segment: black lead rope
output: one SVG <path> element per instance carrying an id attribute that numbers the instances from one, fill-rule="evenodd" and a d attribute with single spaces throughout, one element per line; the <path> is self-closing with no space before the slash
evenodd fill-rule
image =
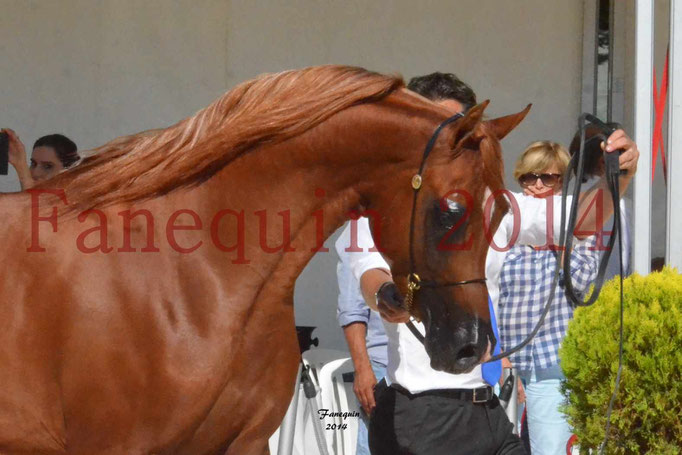
<path id="1" fill-rule="evenodd" d="M 607 409 L 605 433 L 604 439 L 599 449 L 599 454 L 603 454 L 607 444 L 611 421 L 611 416 L 619 388 L 621 378 L 623 363 L 624 315 L 623 275 L 623 258 L 622 247 L 621 224 L 619 200 L 614 200 L 614 207 L 619 207 L 618 210 L 614 209 L 614 225 L 618 232 L 619 251 L 620 285 L 619 331 L 619 360 L 616 378 L 613 392 Z M 614 178 L 611 174 L 615 188 L 619 187 L 618 175 Z"/>
<path id="2" fill-rule="evenodd" d="M 583 149 L 585 142 L 585 131 L 584 124 L 586 120 L 592 124 L 598 126 L 603 133 L 593 136 L 590 140 L 596 139 L 606 143 L 607 137 L 621 126 L 616 124 L 606 124 L 590 114 L 584 114 L 580 117 L 581 131 L 581 149 L 576 162 L 575 155 L 569 163 L 563 186 L 562 197 L 562 207 L 561 232 L 559 244 L 567 252 L 572 251 L 573 243 L 573 235 L 567 235 L 567 231 L 572 233 L 577 223 L 578 205 L 575 201 L 579 200 L 581 186 L 584 179 L 584 156 Z M 613 204 L 614 216 L 612 227 L 612 234 L 599 266 L 598 273 L 594 283 L 594 290 L 586 301 L 574 291 L 572 279 L 572 275 L 568 272 L 568 279 L 564 280 L 566 294 L 575 306 L 588 306 L 593 304 L 599 296 L 604 282 L 606 271 L 616 238 L 616 231 L 620 239 L 620 196 L 618 175 L 619 176 L 619 153 L 605 153 L 605 176 Z M 573 191 L 573 200 L 568 225 L 570 229 L 564 228 L 565 222 L 565 214 L 566 196 L 571 178 L 575 173 L 577 183 Z M 564 254 L 563 261 L 563 269 L 570 272 L 570 254 Z M 557 252 L 557 261 L 559 258 L 559 252 Z"/>

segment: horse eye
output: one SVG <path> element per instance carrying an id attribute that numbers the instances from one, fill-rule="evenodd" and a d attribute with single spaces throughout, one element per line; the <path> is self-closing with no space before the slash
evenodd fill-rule
<path id="1" fill-rule="evenodd" d="M 463 206 L 456 201 L 455 201 L 451 199 L 445 199 L 447 210 L 452 211 L 462 211 L 464 210 Z"/>
<path id="2" fill-rule="evenodd" d="M 426 231 L 427 240 L 432 247 L 438 251 L 450 251 L 461 249 L 467 245 L 464 238 L 469 222 L 469 215 L 467 205 L 458 203 L 457 201 L 446 198 L 435 201 L 432 207 L 432 216 L 429 217 L 429 227 Z"/>
<path id="3" fill-rule="evenodd" d="M 446 198 L 446 207 L 440 211 L 440 222 L 441 226 L 447 229 L 452 229 L 461 218 L 461 217 L 465 215 L 466 211 L 465 207 L 455 201 Z"/>

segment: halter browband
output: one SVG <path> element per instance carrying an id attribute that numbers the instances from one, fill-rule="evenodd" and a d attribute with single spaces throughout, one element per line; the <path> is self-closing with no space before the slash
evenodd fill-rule
<path id="1" fill-rule="evenodd" d="M 409 243 L 410 272 L 407 278 L 407 286 L 408 290 L 405 300 L 405 308 L 418 320 L 420 319 L 413 312 L 414 293 L 422 287 L 433 288 L 458 286 L 475 283 L 485 283 L 486 278 L 479 278 L 468 280 L 453 282 L 439 283 L 434 281 L 422 280 L 415 272 L 414 247 L 414 231 L 416 207 L 418 194 L 422 184 L 422 175 L 425 167 L 426 161 L 434 146 L 439 135 L 444 127 L 463 117 L 463 113 L 458 113 L 443 121 L 434 132 L 425 148 L 419 168 L 418 173 L 413 176 L 411 180 L 411 184 L 414 191 L 413 194 L 412 208 L 410 220 Z M 412 323 L 408 321 L 408 327 L 414 332 Z M 423 336 L 419 337 L 423 340 Z"/>

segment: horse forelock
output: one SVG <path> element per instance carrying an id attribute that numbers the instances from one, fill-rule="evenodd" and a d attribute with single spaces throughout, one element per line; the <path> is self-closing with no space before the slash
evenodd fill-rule
<path id="1" fill-rule="evenodd" d="M 82 164 L 41 185 L 52 188 L 63 188 L 67 194 L 70 210 L 82 210 L 122 202 L 132 202 L 161 196 L 176 189 L 196 185 L 210 178 L 240 155 L 260 145 L 280 142 L 303 133 L 340 111 L 355 104 L 378 101 L 404 85 L 401 77 L 384 75 L 354 67 L 327 65 L 264 75 L 238 85 L 206 108 L 168 128 L 148 131 L 116 139 L 87 153 Z"/>

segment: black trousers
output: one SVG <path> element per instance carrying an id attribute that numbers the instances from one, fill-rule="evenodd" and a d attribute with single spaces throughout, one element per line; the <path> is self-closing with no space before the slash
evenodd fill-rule
<path id="1" fill-rule="evenodd" d="M 375 391 L 376 399 L 376 406 L 372 413 L 369 428 L 369 444 L 372 455 L 451 455 L 455 454 L 472 455 L 528 455 L 518 436 L 512 433 L 513 428 L 496 396 L 488 402 L 478 403 L 453 397 L 439 391 L 429 391 L 414 395 L 385 386 L 381 382 Z"/>

